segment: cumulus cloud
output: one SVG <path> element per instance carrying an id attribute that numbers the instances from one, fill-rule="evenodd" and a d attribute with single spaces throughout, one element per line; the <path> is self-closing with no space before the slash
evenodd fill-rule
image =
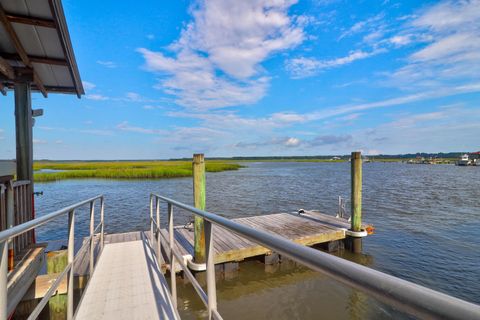
<path id="1" fill-rule="evenodd" d="M 160 74 L 161 79 L 156 87 L 175 97 L 178 104 L 188 108 L 209 109 L 254 103 L 263 97 L 268 87 L 269 80 L 260 64 L 274 53 L 294 47 L 304 40 L 303 23 L 307 20 L 289 16 L 288 10 L 297 1 L 293 0 L 273 1 L 269 0 L 241 1 L 208 0 L 196 3 L 192 10 L 193 21 L 184 28 L 179 39 L 170 45 L 166 52 L 155 52 L 142 47 L 136 50 L 144 56 L 146 70 Z"/>

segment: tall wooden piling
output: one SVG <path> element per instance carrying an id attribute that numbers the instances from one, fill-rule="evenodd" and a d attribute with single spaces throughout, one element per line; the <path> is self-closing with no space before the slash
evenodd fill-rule
<path id="1" fill-rule="evenodd" d="M 204 154 L 194 154 L 193 159 L 193 183 L 194 205 L 197 209 L 205 210 L 206 200 L 206 188 L 205 167 Z M 205 253 L 205 242 L 204 221 L 202 217 L 194 216 L 194 262 L 198 264 L 202 264 L 206 262 Z"/>
<path id="2" fill-rule="evenodd" d="M 362 165 L 361 152 L 352 152 L 351 155 L 351 230 L 356 232 L 360 232 L 362 228 Z M 362 239 L 354 237 L 352 239 L 352 248 L 353 252 L 358 253 L 362 251 Z"/>

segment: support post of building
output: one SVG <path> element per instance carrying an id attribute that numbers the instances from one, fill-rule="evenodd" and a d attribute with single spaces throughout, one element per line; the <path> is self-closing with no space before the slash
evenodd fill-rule
<path id="1" fill-rule="evenodd" d="M 205 210 L 206 200 L 206 188 L 205 167 L 204 154 L 194 154 L 193 159 L 193 183 L 194 205 L 197 208 L 201 210 Z M 205 238 L 204 221 L 202 217 L 194 216 L 194 262 L 197 264 L 205 264 L 206 260 L 205 255 Z"/>
<path id="2" fill-rule="evenodd" d="M 362 232 L 362 165 L 361 152 L 352 152 L 351 157 L 351 230 L 355 232 Z M 351 237 L 351 248 L 354 253 L 360 253 L 362 250 L 362 237 Z"/>
<path id="3" fill-rule="evenodd" d="M 33 218 L 33 207 L 32 205 L 33 197 L 33 135 L 32 131 L 33 123 L 31 100 L 31 87 L 30 82 L 25 81 L 15 83 L 14 88 L 15 112 L 16 138 L 16 166 L 17 180 L 27 180 L 31 182 L 27 187 L 27 207 L 27 211 L 31 218 Z"/>

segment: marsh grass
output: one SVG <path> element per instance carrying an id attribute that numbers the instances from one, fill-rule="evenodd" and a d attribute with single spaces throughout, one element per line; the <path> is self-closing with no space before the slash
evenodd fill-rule
<path id="1" fill-rule="evenodd" d="M 185 161 L 111 161 L 109 162 L 35 162 L 34 166 L 34 170 L 48 169 L 61 171 L 47 173 L 41 172 L 35 173 L 34 178 L 36 182 L 44 182 L 68 179 L 83 179 L 93 178 L 116 179 L 157 179 L 181 177 L 187 177 L 192 175 L 192 166 L 191 162 Z M 235 163 L 216 161 L 206 161 L 206 172 L 218 172 L 230 170 L 237 170 L 243 166 Z"/>

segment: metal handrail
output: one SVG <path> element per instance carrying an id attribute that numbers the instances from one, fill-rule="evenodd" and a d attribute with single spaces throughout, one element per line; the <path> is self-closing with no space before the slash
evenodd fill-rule
<path id="1" fill-rule="evenodd" d="M 213 240 L 213 226 L 209 221 L 205 221 L 204 226 L 205 233 L 206 259 L 207 287 L 207 294 L 204 290 L 183 260 L 182 255 L 175 250 L 173 232 L 174 228 L 173 221 L 173 205 L 167 201 L 168 205 L 169 246 L 169 255 L 171 282 L 171 294 L 173 306 L 177 308 L 177 301 L 175 267 L 176 260 L 191 283 L 201 300 L 208 309 L 209 319 L 223 320 L 217 309 L 216 294 L 215 272 L 214 263 Z M 157 235 L 157 260 L 161 267 L 162 256 L 161 251 L 161 243 L 160 214 L 160 200 L 167 199 L 151 193 L 150 198 L 150 238 L 152 242 L 155 240 L 155 232 Z M 155 219 L 153 212 L 156 212 Z"/>
<path id="2" fill-rule="evenodd" d="M 212 224 L 220 226 L 240 236 L 255 242 L 304 265 L 312 269 L 323 273 L 349 286 L 367 293 L 386 303 L 415 316 L 429 318 L 456 319 L 480 319 L 480 306 L 416 284 L 326 253 L 309 247 L 298 244 L 277 235 L 256 229 L 247 226 L 206 211 L 201 210 L 166 197 L 151 193 L 151 209 L 153 199 L 166 201 L 169 205 L 169 217 L 170 249 L 174 249 L 173 238 L 172 205 L 204 218 L 207 262 L 207 283 L 209 314 L 216 313 L 216 301 L 209 301 L 214 296 L 215 280 L 213 258 Z M 172 280 L 172 287 L 175 280 L 174 265 L 171 260 Z M 172 298 L 176 300 L 172 289 Z M 213 286 L 211 283 L 213 274 Z"/>
<path id="3" fill-rule="evenodd" d="M 67 265 L 64 270 L 60 273 L 50 288 L 27 319 L 36 319 L 52 295 L 55 293 L 63 278 L 68 274 L 67 311 L 67 319 L 73 319 L 73 311 L 74 263 L 76 259 L 74 252 L 75 216 L 75 209 L 90 203 L 90 235 L 82 246 L 81 251 L 88 245 L 90 245 L 90 274 L 93 274 L 94 264 L 94 236 L 96 231 L 100 228 L 100 250 L 103 250 L 104 240 L 104 199 L 103 195 L 99 195 L 45 215 L 5 230 L 0 232 L 0 320 L 8 319 L 8 284 L 7 280 L 8 272 L 8 257 L 7 253 L 8 243 L 12 238 L 41 226 L 61 216 L 68 214 L 69 219 L 68 226 L 68 232 Z M 94 205 L 97 200 L 100 200 L 100 223 L 94 228 Z"/>

